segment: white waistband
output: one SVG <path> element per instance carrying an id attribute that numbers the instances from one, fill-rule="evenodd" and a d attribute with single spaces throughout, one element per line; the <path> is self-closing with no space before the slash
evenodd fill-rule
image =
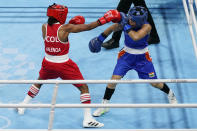
<path id="1" fill-rule="evenodd" d="M 126 46 L 123 48 L 124 51 L 130 54 L 143 54 L 147 52 L 148 52 L 148 47 L 147 47 L 143 49 L 136 49 L 130 48 Z"/>
<path id="2" fill-rule="evenodd" d="M 46 54 L 45 59 L 48 61 L 56 63 L 61 63 L 65 62 L 69 60 L 68 54 L 59 56 L 54 56 Z"/>

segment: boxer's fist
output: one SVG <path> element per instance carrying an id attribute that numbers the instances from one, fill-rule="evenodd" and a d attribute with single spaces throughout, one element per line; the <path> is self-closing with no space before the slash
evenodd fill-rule
<path id="1" fill-rule="evenodd" d="M 102 25 L 111 21 L 113 21 L 115 23 L 119 22 L 121 19 L 121 17 L 120 12 L 119 12 L 116 10 L 110 10 L 106 12 L 103 17 L 99 18 L 98 21 L 100 25 Z"/>
<path id="2" fill-rule="evenodd" d="M 72 18 L 69 22 L 69 24 L 84 24 L 85 22 L 85 18 L 82 16 L 76 16 Z"/>
<path id="3" fill-rule="evenodd" d="M 99 34 L 99 36 L 92 39 L 89 43 L 89 48 L 92 53 L 96 53 L 100 52 L 101 48 L 101 46 L 103 42 L 106 38 L 105 35 L 104 37 L 102 33 L 100 36 Z"/>
<path id="4" fill-rule="evenodd" d="M 125 31 L 128 33 L 131 31 L 132 27 L 130 24 L 126 24 L 123 29 Z"/>

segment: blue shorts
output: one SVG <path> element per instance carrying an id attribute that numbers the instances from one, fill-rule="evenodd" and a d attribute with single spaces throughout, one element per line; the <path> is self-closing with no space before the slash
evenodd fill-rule
<path id="1" fill-rule="evenodd" d="M 128 71 L 133 69 L 137 72 L 140 79 L 157 79 L 157 76 L 154 67 L 152 63 L 152 60 L 148 52 L 147 52 L 144 54 L 129 54 L 123 50 L 119 53 L 119 57 L 117 63 L 113 72 L 113 75 L 118 75 L 124 77 Z"/>

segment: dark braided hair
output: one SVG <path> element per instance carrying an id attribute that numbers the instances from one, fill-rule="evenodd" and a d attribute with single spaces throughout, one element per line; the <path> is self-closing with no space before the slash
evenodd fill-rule
<path id="1" fill-rule="evenodd" d="M 49 17 L 47 22 L 49 25 L 50 26 L 54 25 L 53 24 L 58 22 L 55 18 L 51 17 Z"/>

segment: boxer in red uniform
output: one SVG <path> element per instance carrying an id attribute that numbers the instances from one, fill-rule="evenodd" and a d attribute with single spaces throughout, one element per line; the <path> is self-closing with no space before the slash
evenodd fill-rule
<path id="1" fill-rule="evenodd" d="M 45 56 L 42 62 L 42 66 L 39 75 L 38 80 L 43 80 L 60 78 L 64 80 L 84 80 L 84 79 L 76 63 L 71 60 L 68 55 L 69 51 L 69 42 L 68 37 L 70 33 L 75 33 L 90 30 L 102 25 L 111 21 L 116 22 L 120 21 L 121 17 L 119 12 L 116 10 L 111 10 L 104 14 L 104 16 L 100 18 L 96 21 L 89 24 L 84 24 L 85 20 L 83 16 L 77 16 L 71 19 L 68 24 L 64 24 L 67 17 L 68 9 L 66 6 L 54 4 L 47 8 L 48 23 L 42 25 L 42 35 L 44 40 L 45 46 Z M 84 108 L 84 114 L 83 127 L 101 127 L 105 125 L 97 121 L 92 117 L 90 108 Z M 87 84 L 72 84 L 79 89 L 81 93 L 80 97 L 81 103 L 86 104 L 91 104 L 91 99 L 88 88 Z M 33 84 L 30 88 L 22 104 L 26 104 L 30 102 L 30 100 L 36 96 L 41 88 L 42 84 Z M 25 108 L 18 108 L 18 114 L 24 114 Z"/>

